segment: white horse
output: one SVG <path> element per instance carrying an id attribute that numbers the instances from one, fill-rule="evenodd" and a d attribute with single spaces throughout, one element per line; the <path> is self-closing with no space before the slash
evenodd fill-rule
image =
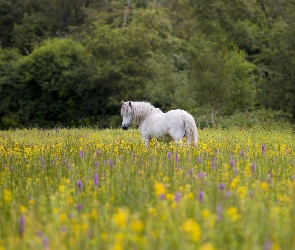
<path id="1" fill-rule="evenodd" d="M 185 135 L 187 144 L 188 145 L 196 145 L 198 140 L 198 133 L 195 121 L 191 115 L 185 111 L 180 109 L 168 111 L 167 113 L 163 113 L 160 109 L 156 108 L 148 102 L 133 102 L 129 101 L 125 102 L 122 101 L 121 114 L 123 118 L 122 127 L 123 130 L 127 130 L 131 122 L 139 124 L 139 128 L 143 139 L 146 146 L 148 146 L 151 138 L 155 138 L 160 140 L 166 137 L 164 136 L 170 135 L 175 142 L 180 142 Z"/>

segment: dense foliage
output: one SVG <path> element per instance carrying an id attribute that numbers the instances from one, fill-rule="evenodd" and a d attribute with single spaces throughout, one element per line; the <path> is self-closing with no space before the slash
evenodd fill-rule
<path id="1" fill-rule="evenodd" d="M 186 109 L 196 117 L 206 114 L 212 114 L 210 120 L 214 123 L 217 115 L 226 115 L 263 108 L 285 111 L 295 118 L 294 58 L 295 52 L 294 36 L 295 14 L 295 6 L 292 1 L 282 0 L 235 0 L 231 1 L 219 0 L 175 0 L 171 1 L 157 0 L 58 0 L 0 0 L 0 42 L 2 46 L 0 50 L 0 127 L 4 128 L 20 126 L 45 126 L 62 125 L 67 126 L 99 123 L 103 126 L 117 123 L 115 118 L 107 118 L 119 114 L 120 100 L 148 100 L 161 109 L 181 108 Z"/>

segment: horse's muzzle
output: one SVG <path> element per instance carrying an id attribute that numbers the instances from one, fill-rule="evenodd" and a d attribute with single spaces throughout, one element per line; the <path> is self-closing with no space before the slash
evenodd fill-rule
<path id="1" fill-rule="evenodd" d="M 124 125 L 122 125 L 122 129 L 124 130 L 128 130 L 128 126 Z"/>

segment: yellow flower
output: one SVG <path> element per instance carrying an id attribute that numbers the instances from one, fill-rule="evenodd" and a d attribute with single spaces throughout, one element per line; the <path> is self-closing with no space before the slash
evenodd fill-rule
<path id="1" fill-rule="evenodd" d="M 230 206 L 230 208 L 226 210 L 226 214 L 231 220 L 235 222 L 236 221 L 240 219 L 241 217 L 241 216 L 238 212 L 237 208 L 232 206 L 231 208 Z"/>
<path id="2" fill-rule="evenodd" d="M 91 211 L 91 213 L 89 213 L 88 218 L 94 220 L 98 218 L 97 210 L 93 208 Z"/>
<path id="3" fill-rule="evenodd" d="M 100 236 L 103 241 L 107 241 L 108 239 L 108 234 L 106 233 L 101 233 L 101 235 Z"/>
<path id="4" fill-rule="evenodd" d="M 154 186 L 155 191 L 157 196 L 158 196 L 162 195 L 166 193 L 166 189 L 164 184 L 157 182 L 156 182 Z"/>
<path id="5" fill-rule="evenodd" d="M 115 224 L 119 227 L 121 228 L 125 228 L 127 223 L 128 212 L 124 209 L 118 209 L 116 213 L 113 214 L 112 219 Z"/>
<path id="6" fill-rule="evenodd" d="M 68 218 L 66 214 L 65 213 L 61 213 L 59 216 L 60 223 L 62 223 L 62 224 L 66 222 Z"/>
<path id="7" fill-rule="evenodd" d="M 266 182 L 262 182 L 260 185 L 261 189 L 266 190 L 268 188 L 268 184 Z"/>
<path id="8" fill-rule="evenodd" d="M 201 213 L 202 213 L 202 217 L 205 219 L 207 219 L 210 215 L 210 211 L 207 209 L 203 209 Z"/>
<path id="9" fill-rule="evenodd" d="M 21 205 L 18 207 L 20 208 L 20 212 L 21 214 L 25 214 L 27 212 L 27 208 L 25 206 Z"/>
<path id="10" fill-rule="evenodd" d="M 200 240 L 201 236 L 201 230 L 198 224 L 194 219 L 190 218 L 184 221 L 181 228 L 183 232 L 185 232 L 189 235 L 191 240 L 195 242 L 198 242 Z"/>
<path id="11" fill-rule="evenodd" d="M 64 185 L 59 185 L 59 190 L 61 193 L 65 192 L 66 188 Z"/>
<path id="12" fill-rule="evenodd" d="M 204 243 L 206 244 L 201 245 L 199 249 L 200 250 L 214 250 L 215 249 L 213 245 L 209 243 Z"/>
<path id="13" fill-rule="evenodd" d="M 156 209 L 154 208 L 149 208 L 148 212 L 153 215 L 157 214 L 156 213 Z"/>
<path id="14" fill-rule="evenodd" d="M 245 198 L 246 194 L 247 188 L 246 186 L 241 186 L 239 187 L 238 187 L 237 191 L 238 191 L 240 198 L 243 198 L 241 199 Z"/>
<path id="15" fill-rule="evenodd" d="M 143 230 L 144 226 L 143 222 L 139 220 L 136 220 L 132 222 L 131 226 L 131 230 L 137 232 L 141 232 Z"/>
<path id="16" fill-rule="evenodd" d="M 12 194 L 10 190 L 4 189 L 3 192 L 3 197 L 4 201 L 9 202 L 13 201 L 12 200 Z"/>

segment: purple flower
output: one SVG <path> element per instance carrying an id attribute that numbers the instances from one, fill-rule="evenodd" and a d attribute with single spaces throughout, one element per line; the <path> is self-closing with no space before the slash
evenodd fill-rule
<path id="1" fill-rule="evenodd" d="M 179 157 L 177 152 L 175 155 L 175 162 L 179 162 Z"/>
<path id="2" fill-rule="evenodd" d="M 255 163 L 252 163 L 251 166 L 251 171 L 253 175 L 256 171 L 256 167 Z"/>
<path id="3" fill-rule="evenodd" d="M 176 192 L 175 195 L 174 201 L 175 200 L 177 202 L 179 202 L 181 199 L 181 193 L 180 192 Z"/>
<path id="4" fill-rule="evenodd" d="M 191 177 L 192 175 L 193 177 L 193 172 L 194 172 L 193 168 L 190 168 L 190 173 L 189 171 Z"/>
<path id="5" fill-rule="evenodd" d="M 251 190 L 249 193 L 250 198 L 253 199 L 254 197 L 254 192 Z"/>
<path id="6" fill-rule="evenodd" d="M 95 167 L 98 167 L 98 163 L 97 160 L 94 164 Z"/>
<path id="7" fill-rule="evenodd" d="M 18 222 L 18 229 L 20 237 L 23 238 L 24 231 L 25 229 L 25 217 L 23 216 L 21 216 Z"/>
<path id="8" fill-rule="evenodd" d="M 198 200 L 199 202 L 203 202 L 204 196 L 204 192 L 203 191 L 199 191 L 198 194 Z"/>
<path id="9" fill-rule="evenodd" d="M 198 163 L 200 163 L 201 165 L 202 161 L 202 157 L 200 157 L 202 156 L 198 157 Z"/>
<path id="10" fill-rule="evenodd" d="M 135 159 L 136 157 L 136 153 L 132 153 L 132 158 Z"/>
<path id="11" fill-rule="evenodd" d="M 113 167 L 114 165 L 113 161 L 110 159 L 109 162 L 110 167 Z"/>
<path id="12" fill-rule="evenodd" d="M 100 150 L 97 150 L 96 153 L 97 156 L 101 155 L 100 154 Z"/>
<path id="13" fill-rule="evenodd" d="M 82 190 L 83 186 L 83 184 L 81 180 L 78 180 L 77 183 L 77 185 L 80 191 Z"/>
<path id="14" fill-rule="evenodd" d="M 268 239 L 265 243 L 263 249 L 266 250 L 271 250 L 272 248 L 272 244 L 271 240 Z"/>
<path id="15" fill-rule="evenodd" d="M 218 205 L 216 209 L 217 211 L 217 220 L 220 220 L 218 221 L 222 220 L 222 212 L 223 210 L 221 205 Z"/>
<path id="16" fill-rule="evenodd" d="M 218 185 L 220 190 L 223 191 L 225 188 L 225 184 L 223 183 L 221 183 Z"/>
<path id="17" fill-rule="evenodd" d="M 244 156 L 244 150 L 241 150 L 240 152 L 240 156 Z"/>
<path id="18" fill-rule="evenodd" d="M 211 163 L 211 169 L 213 169 L 214 171 L 216 164 L 216 159 L 213 159 Z"/>
<path id="19" fill-rule="evenodd" d="M 262 144 L 261 147 L 262 154 L 266 153 L 265 152 L 265 146 L 266 145 Z"/>
<path id="20" fill-rule="evenodd" d="M 172 153 L 169 151 L 167 154 L 168 159 L 170 160 L 171 158 Z"/>
<path id="21" fill-rule="evenodd" d="M 200 179 L 204 179 L 202 178 L 206 177 L 206 172 L 201 172 L 197 174 L 197 177 Z"/>
<path id="22" fill-rule="evenodd" d="M 232 156 L 230 156 L 230 165 L 233 169 L 234 165 L 234 161 Z"/>
<path id="23" fill-rule="evenodd" d="M 160 198 L 162 201 L 165 200 L 165 194 L 161 194 L 160 197 Z"/>
<path id="24" fill-rule="evenodd" d="M 98 174 L 95 174 L 94 177 L 93 182 L 94 180 L 94 185 L 97 186 L 98 186 L 99 181 L 99 177 Z"/>
<path id="25" fill-rule="evenodd" d="M 85 153 L 82 149 L 79 154 L 81 159 L 83 159 L 85 155 Z"/>
<path id="26" fill-rule="evenodd" d="M 78 203 L 76 209 L 77 207 L 78 212 L 81 212 L 82 208 L 82 204 Z"/>
<path id="27" fill-rule="evenodd" d="M 45 250 L 49 249 L 49 239 L 47 237 L 43 237 L 42 240 L 43 246 Z"/>
<path id="28" fill-rule="evenodd" d="M 228 198 L 231 196 L 231 192 L 229 191 L 228 190 L 225 194 L 225 197 Z"/>

